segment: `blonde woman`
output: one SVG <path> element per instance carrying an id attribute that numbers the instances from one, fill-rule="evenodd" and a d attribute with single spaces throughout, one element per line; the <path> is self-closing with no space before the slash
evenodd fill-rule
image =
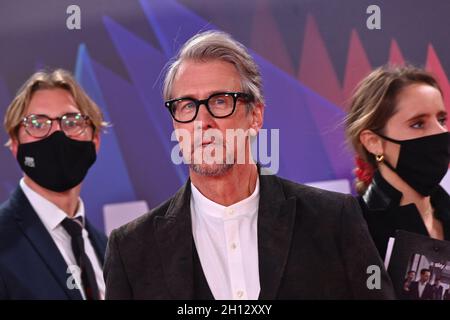
<path id="1" fill-rule="evenodd" d="M 404 67 L 382 67 L 375 70 L 360 82 L 352 98 L 349 113 L 346 119 L 346 131 L 347 137 L 357 154 L 356 187 L 360 195 L 359 199 L 372 236 L 381 256 L 385 256 L 389 237 L 394 236 L 396 230 L 400 229 L 428 236 L 433 238 L 450 240 L 450 197 L 439 184 L 448 170 L 449 164 L 449 134 L 447 124 L 447 114 L 443 100 L 442 91 L 432 75 L 421 69 L 410 66 Z"/>

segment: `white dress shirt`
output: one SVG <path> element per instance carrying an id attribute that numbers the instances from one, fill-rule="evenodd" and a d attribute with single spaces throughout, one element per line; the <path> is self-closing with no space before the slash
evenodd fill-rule
<path id="1" fill-rule="evenodd" d="M 259 178 L 253 194 L 249 197 L 228 207 L 223 206 L 208 199 L 191 183 L 192 195 L 190 204 L 194 242 L 197 250 L 203 271 L 214 298 L 219 300 L 232 299 L 247 299 L 254 300 L 258 299 L 260 290 L 257 227 L 257 222 L 259 202 Z"/>
<path id="2" fill-rule="evenodd" d="M 54 241 L 58 249 L 68 266 L 76 266 L 77 264 L 72 249 L 70 236 L 61 224 L 64 219 L 68 217 L 65 212 L 60 209 L 55 205 L 37 193 L 27 186 L 23 179 L 21 179 L 20 186 L 30 203 Z M 82 234 L 86 254 L 90 260 L 94 270 L 101 300 L 105 298 L 105 285 L 101 265 L 89 238 L 87 230 L 83 227 Z M 84 205 L 80 197 L 77 213 L 74 217 L 82 217 L 84 223 L 85 219 Z M 78 276 L 74 276 L 74 279 L 79 288 L 83 288 L 83 287 Z M 83 299 L 85 299 L 85 294 L 83 289 L 80 291 Z"/>
<path id="3" fill-rule="evenodd" d="M 428 283 L 428 282 L 421 283 L 423 282 L 419 281 L 418 284 L 419 299 L 420 298 L 421 298 L 423 294 L 425 288 Z"/>

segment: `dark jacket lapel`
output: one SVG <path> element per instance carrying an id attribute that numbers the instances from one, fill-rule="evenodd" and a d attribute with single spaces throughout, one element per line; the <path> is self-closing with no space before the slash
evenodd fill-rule
<path id="1" fill-rule="evenodd" d="M 276 298 L 285 267 L 288 259 L 289 251 L 295 220 L 296 208 L 296 198 L 286 199 L 280 179 L 276 176 L 264 175 L 260 175 L 260 197 L 258 219 L 258 246 L 260 285 L 261 289 L 259 299 L 263 300 L 274 299 Z"/>
<path id="2" fill-rule="evenodd" d="M 30 242 L 32 247 L 36 250 L 54 277 L 61 287 L 66 293 L 68 298 L 78 300 L 82 299 L 79 290 L 70 290 L 67 285 L 67 280 L 70 274 L 66 273 L 68 267 L 66 263 L 53 240 L 34 210 L 20 187 L 18 187 L 14 192 L 10 198 L 11 210 L 19 227 Z"/>
<path id="3" fill-rule="evenodd" d="M 154 225 L 155 229 L 155 235 L 163 266 L 165 278 L 172 299 L 193 299 L 194 295 L 193 274 L 193 241 L 190 210 L 190 200 L 191 194 L 190 179 L 186 184 L 175 194 L 164 216 L 155 217 Z"/>
<path id="4" fill-rule="evenodd" d="M 258 247 L 260 283 L 261 287 L 259 299 L 275 299 L 288 258 L 295 217 L 296 203 L 295 198 L 286 199 L 281 182 L 277 177 L 261 175 L 260 180 L 260 198 L 258 218 Z M 194 295 L 193 288 L 193 261 L 192 232 L 190 206 L 191 189 L 189 180 L 184 187 L 179 190 L 172 200 L 165 215 L 160 217 L 155 217 L 155 234 L 167 284 L 173 299 L 192 299 Z"/>

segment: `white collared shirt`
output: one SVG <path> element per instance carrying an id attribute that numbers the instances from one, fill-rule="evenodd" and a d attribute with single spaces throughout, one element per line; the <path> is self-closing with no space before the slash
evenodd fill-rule
<path id="1" fill-rule="evenodd" d="M 20 186 L 30 203 L 54 241 L 58 249 L 68 266 L 76 266 L 77 264 L 72 249 L 70 236 L 61 224 L 64 219 L 68 217 L 67 214 L 51 202 L 46 199 L 27 186 L 23 178 L 20 181 Z M 92 264 L 94 270 L 101 299 L 104 299 L 105 295 L 105 285 L 101 265 L 89 238 L 89 236 L 87 231 L 83 226 L 82 235 L 84 241 L 85 251 Z M 85 222 L 85 219 L 84 205 L 80 197 L 77 213 L 73 218 L 82 217 Z M 75 276 L 73 277 L 79 288 L 83 288 L 79 278 Z M 85 299 L 85 295 L 84 290 L 80 290 L 83 299 Z"/>
<path id="2" fill-rule="evenodd" d="M 195 244 L 203 271 L 214 298 L 219 300 L 232 299 L 245 299 L 254 300 L 258 299 L 260 290 L 258 250 L 257 224 L 259 201 L 259 178 L 254 191 L 251 196 L 239 202 L 227 207 L 218 204 L 208 199 L 191 183 L 192 194 L 190 202 L 193 234 Z"/>
<path id="3" fill-rule="evenodd" d="M 423 283 L 419 281 L 418 284 L 419 298 L 421 298 L 423 294 L 425 288 L 428 282 L 425 282 Z"/>

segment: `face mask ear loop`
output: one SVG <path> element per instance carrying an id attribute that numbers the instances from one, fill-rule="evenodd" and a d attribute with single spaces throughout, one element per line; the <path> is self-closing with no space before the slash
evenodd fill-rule
<path id="1" fill-rule="evenodd" d="M 379 162 L 384 164 L 392 171 L 396 173 L 397 173 L 396 169 L 383 157 L 384 158 L 380 161 Z"/>
<path id="2" fill-rule="evenodd" d="M 94 125 L 91 125 L 92 129 L 93 129 L 92 132 L 92 137 L 90 141 L 90 142 L 94 143 L 94 139 L 96 135 L 97 129 Z"/>
<path id="3" fill-rule="evenodd" d="M 397 173 L 396 169 L 385 159 L 384 155 L 380 155 L 382 156 L 376 156 L 376 161 L 379 163 L 384 163 L 389 169 L 395 173 Z M 390 138 L 383 135 L 377 132 L 374 133 L 376 134 L 382 138 L 393 143 L 401 145 L 401 141 Z"/>
<path id="4" fill-rule="evenodd" d="M 386 140 L 391 142 L 397 144 L 401 145 L 402 143 L 402 141 L 393 139 L 383 135 L 377 132 L 375 132 L 375 134 Z"/>

